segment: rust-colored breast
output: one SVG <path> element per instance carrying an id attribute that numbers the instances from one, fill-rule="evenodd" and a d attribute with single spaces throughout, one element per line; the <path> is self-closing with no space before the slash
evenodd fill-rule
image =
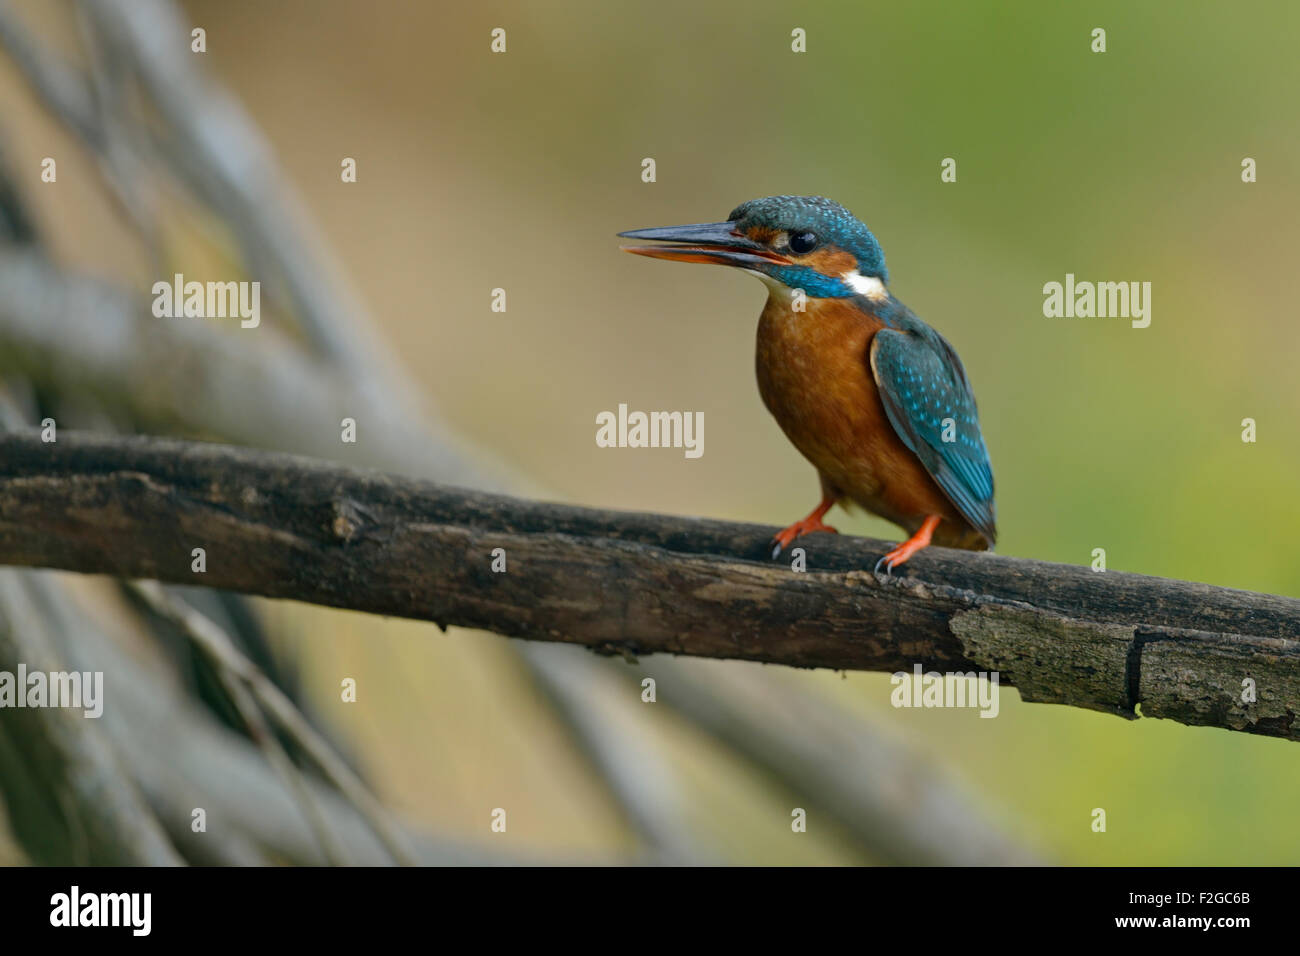
<path id="1" fill-rule="evenodd" d="M 777 291 L 770 296 L 757 328 L 756 370 L 761 398 L 791 442 L 818 470 L 826 484 L 846 498 L 914 533 L 928 514 L 943 516 L 935 543 L 958 545 L 969 538 L 971 529 L 913 453 L 903 443 L 888 420 L 867 360 L 871 339 L 885 324 L 847 299 L 808 299 L 806 312 L 795 312 L 787 299 Z"/>

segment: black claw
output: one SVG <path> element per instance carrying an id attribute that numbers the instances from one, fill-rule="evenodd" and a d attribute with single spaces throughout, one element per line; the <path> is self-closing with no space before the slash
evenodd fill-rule
<path id="1" fill-rule="evenodd" d="M 892 562 L 887 563 L 888 555 L 881 557 L 874 568 L 873 572 L 876 576 L 881 574 L 881 566 L 885 565 L 884 577 L 892 576 Z"/>
<path id="2" fill-rule="evenodd" d="M 775 546 L 772 552 L 771 560 L 776 560 L 780 554 L 782 550 L 783 546 L 780 542 L 773 539 L 775 543 Z"/>

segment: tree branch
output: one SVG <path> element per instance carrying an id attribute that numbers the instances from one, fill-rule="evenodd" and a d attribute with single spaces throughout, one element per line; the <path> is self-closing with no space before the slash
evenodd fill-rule
<path id="1" fill-rule="evenodd" d="M 184 13 L 163 0 L 87 0 L 76 5 L 82 50 L 68 60 L 0 0 L 0 34 L 52 116 L 79 134 L 118 207 L 143 236 L 152 266 L 121 288 L 65 272 L 31 250 L 6 253 L 0 318 L 0 363 L 39 383 L 42 410 L 92 428 L 102 419 L 116 428 L 171 432 L 330 458 L 446 481 L 538 497 L 541 489 L 441 423 L 382 343 L 374 339 L 361 305 L 247 115 L 188 52 Z M 615 730 L 631 708 L 617 695 L 591 694 L 594 679 L 617 685 L 618 664 L 559 653 L 548 643 L 519 642 L 514 648 L 653 856 L 662 862 L 698 850 L 682 815 L 676 769 L 637 723 Z M 270 310 L 254 349 L 227 330 L 155 321 L 141 295 L 149 277 L 170 273 L 154 220 L 159 193 L 169 182 L 206 211 L 185 217 L 184 226 L 224 249 L 230 236 L 251 277 L 262 279 Z M 907 792 L 882 790 L 894 799 L 852 810 L 852 793 L 821 792 L 828 806 L 848 807 L 855 820 L 874 814 L 878 830 L 934 827 L 933 806 L 916 807 Z M 747 755 L 763 757 L 791 689 L 779 674 L 767 673 L 761 706 L 743 717 Z M 172 772 L 189 756 L 193 744 L 176 732 L 164 741 L 175 753 L 150 753 L 171 775 L 149 795 L 160 816 L 194 776 Z M 261 817 L 248 844 L 223 843 L 231 862 L 250 862 L 283 843 L 284 826 Z M 214 844 L 192 836 L 186 814 L 167 812 L 168 834 L 189 860 L 215 863 Z M 362 446 L 341 446 L 335 424 L 346 414 L 363 423 Z M 868 721 L 839 712 L 842 732 L 862 742 L 879 736 Z M 88 624 L 85 618 L 65 633 L 69 654 L 77 653 Z M 36 576 L 54 593 L 73 584 L 64 577 Z M 124 748 L 151 728 L 133 726 L 122 734 Z M 788 765 L 777 758 L 763 763 L 779 776 Z M 50 615 L 68 606 L 65 598 L 48 602 Z M 15 238 L 30 243 L 30 230 L 18 228 Z M 951 846 L 951 860 L 965 859 L 960 846 Z M 822 783 L 832 789 L 841 781 L 831 774 Z M 802 694 L 805 707 L 816 708 L 814 697 Z M 316 850 L 304 825 L 305 849 Z M 881 777 L 900 772 L 890 764 Z"/>
<path id="2" fill-rule="evenodd" d="M 888 581 L 868 573 L 883 544 L 845 537 L 807 538 L 808 572 L 763 559 L 772 528 L 697 519 L 603 511 L 525 501 L 226 446 L 148 439 L 109 439 L 65 433 L 52 445 L 31 434 L 0 436 L 0 562 L 186 583 L 490 630 L 513 637 L 585 644 L 603 652 L 673 653 L 838 669 L 996 671 L 1029 701 L 1060 703 L 1132 716 L 1138 703 L 1146 715 L 1300 740 L 1300 600 L 1191 583 L 976 553 L 929 549 Z M 494 548 L 504 548 L 508 571 L 498 574 L 489 569 Z M 206 573 L 191 572 L 191 550 L 206 549 Z M 1241 700 L 1248 679 L 1257 699 Z"/>
<path id="3" fill-rule="evenodd" d="M 8 809 L 28 856 L 41 864 L 68 865 L 179 865 L 184 863 L 127 771 L 118 751 L 109 745 L 104 728 L 75 709 L 39 708 L 6 708 L 0 726 L 0 780 L 4 780 Z M 32 672 L 51 672 L 67 668 L 33 593 L 34 574 L 24 571 L 0 572 L 0 669 L 13 675 L 22 664 Z"/>
<path id="4" fill-rule="evenodd" d="M 101 725 L 115 752 L 174 844 L 184 852 L 184 861 L 208 865 L 252 865 L 273 862 L 318 866 L 328 863 L 298 800 L 252 741 L 214 722 L 185 690 L 160 675 L 159 661 L 124 648 L 112 632 L 115 609 L 95 600 L 86 605 L 53 574 L 12 571 L 25 577 L 40 605 L 29 618 L 48 631 L 67 668 L 104 673 L 104 713 L 101 720 L 80 722 Z M 352 802 L 324 782 L 308 778 L 305 782 L 348 859 L 357 865 L 384 866 L 393 858 Z M 482 842 L 404 826 L 400 836 L 423 865 L 539 865 L 543 854 L 496 849 Z M 629 860 L 611 856 L 575 857 L 566 862 L 585 865 L 606 865 Z M 208 811 L 209 833 L 194 833 L 192 812 L 200 806 Z M 6 722 L 15 714 L 69 714 L 62 708 L 6 710 Z M 65 863 L 64 857 L 32 853 L 35 863 Z M 96 778 L 80 765 L 77 772 L 88 781 Z M 112 830 L 120 838 L 130 831 L 120 825 Z M 132 858 L 116 853 L 109 862 Z M 108 799 L 100 794 L 96 807 Z M 0 775 L 7 788 L 11 779 Z"/>

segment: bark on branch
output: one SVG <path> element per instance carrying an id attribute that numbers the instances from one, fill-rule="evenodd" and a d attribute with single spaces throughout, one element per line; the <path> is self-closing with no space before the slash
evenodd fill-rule
<path id="1" fill-rule="evenodd" d="M 63 433 L 50 445 L 31 434 L 0 436 L 0 563 L 163 580 L 489 630 L 512 637 L 583 644 L 605 653 L 671 653 L 836 669 L 997 671 L 1029 701 L 1060 703 L 1133 717 L 1138 704 L 1143 715 L 1300 740 L 1300 600 L 1131 574 L 933 548 L 916 557 L 892 579 L 878 579 L 869 571 L 885 545 L 869 539 L 817 535 L 799 542 L 807 551 L 807 572 L 765 559 L 773 528 L 700 519 L 595 510 L 522 500 L 227 446 L 165 440 L 104 438 Z M 206 553 L 206 573 L 191 571 L 195 547 Z M 493 550 L 504 548 L 507 572 L 492 571 Z"/>

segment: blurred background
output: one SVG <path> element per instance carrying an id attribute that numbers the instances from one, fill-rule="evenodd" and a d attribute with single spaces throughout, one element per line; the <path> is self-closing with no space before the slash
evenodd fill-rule
<path id="1" fill-rule="evenodd" d="M 0 142 L 7 181 L 35 236 L 10 236 L 63 276 L 97 284 L 89 302 L 126 302 L 160 374 L 217 375 L 225 355 L 307 354 L 332 370 L 306 379 L 334 395 L 389 367 L 410 383 L 410 406 L 465 467 L 407 460 L 394 448 L 426 440 L 395 405 L 372 408 L 395 438 L 379 453 L 333 449 L 344 460 L 587 505 L 788 524 L 816 503 L 817 479 L 760 405 L 753 374 L 753 333 L 766 290 L 744 274 L 647 262 L 618 252 L 618 230 L 724 218 L 742 200 L 775 193 L 822 194 L 842 202 L 873 229 L 885 249 L 893 292 L 955 344 L 975 386 L 997 480 L 1000 553 L 1082 565 L 1103 547 L 1112 568 L 1300 597 L 1297 414 L 1295 304 L 1300 288 L 1300 136 L 1294 105 L 1300 8 L 1268 2 L 1141 4 L 656 3 L 651 5 L 206 0 L 148 3 L 0 3 Z M 1290 864 L 1300 859 L 1295 745 L 1280 740 L 1022 702 L 1009 690 L 995 721 L 970 710 L 894 710 L 888 674 L 800 672 L 731 662 L 600 662 L 576 648 L 530 648 L 490 635 L 283 603 L 244 601 L 209 611 L 243 639 L 264 638 L 267 665 L 402 824 L 439 834 L 471 859 L 545 861 L 697 860 L 773 864 L 1038 860 L 1074 864 Z M 17 271 L 3 267 L 0 374 L 29 418 L 55 413 L 60 427 L 175 433 L 325 455 L 328 441 L 293 430 L 316 413 L 302 392 L 220 422 L 138 380 L 108 388 L 22 324 Z M 196 279 L 262 278 L 263 329 L 202 323 L 226 345 L 168 341 L 148 312 L 149 288 L 175 271 Z M 594 416 L 618 407 L 704 411 L 706 454 L 596 447 Z M 1152 322 L 1044 318 L 1042 286 L 1069 273 L 1081 280 L 1151 282 Z M 44 575 L 114 626 L 165 631 L 108 583 Z M 689 707 L 639 703 L 641 677 L 734 701 L 740 731 Z M 3 861 L 79 859 L 41 854 L 11 791 Z M 774 755 L 781 734 L 864 772 L 848 780 Z M 82 80 L 101 125 L 78 123 L 72 86 L 42 76 L 32 45 Z M 212 862 L 312 862 L 311 852 L 261 847 Z M 833 511 L 840 532 L 898 539 L 891 524 Z M 917 812 L 923 793 L 952 810 L 944 827 Z M 359 332 L 321 339 L 332 308 Z M 193 699 L 203 687 L 180 665 L 172 685 Z M 135 729 L 105 741 L 127 765 Z M 337 409 L 320 407 L 318 429 L 337 438 Z M 808 833 L 791 833 L 791 808 L 810 808 Z M 343 677 L 358 679 L 358 703 L 338 701 Z M 973 839 L 954 860 L 946 826 Z M 42 158 L 57 158 L 57 183 L 40 182 Z M 496 807 L 509 810 L 507 834 L 489 832 Z M 206 30 L 206 54 L 189 52 L 191 28 Z M 340 182 L 342 158 L 357 159 L 357 183 Z M 1243 158 L 1257 160 L 1258 182 L 1242 183 Z M 1258 422 L 1258 442 L 1242 443 L 1242 419 Z M 807 53 L 791 52 L 792 29 L 806 30 Z M 944 158 L 956 159 L 957 182 L 940 182 Z M 508 311 L 491 311 L 492 289 L 506 289 Z M 1106 29 L 1106 53 L 1090 51 L 1095 27 Z M 496 27 L 506 30 L 506 53 L 489 51 Z M 1090 828 L 1096 807 L 1107 810 L 1107 833 Z M 645 157 L 656 161 L 657 182 L 641 181 Z M 167 71 L 197 72 L 192 92 Z M 138 785 L 159 818 L 157 788 Z"/>

